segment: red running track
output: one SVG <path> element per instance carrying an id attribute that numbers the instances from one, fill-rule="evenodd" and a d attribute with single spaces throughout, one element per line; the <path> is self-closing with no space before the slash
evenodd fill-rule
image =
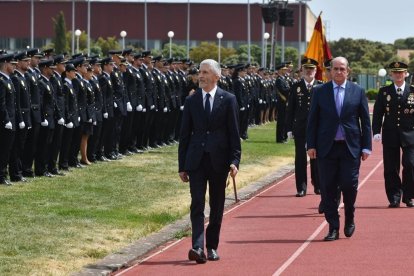
<path id="1" fill-rule="evenodd" d="M 406 208 L 404 203 L 398 209 L 389 209 L 384 187 L 381 144 L 374 142 L 374 151 L 367 161 L 362 162 L 355 220 L 356 230 L 352 238 L 346 238 L 343 233 L 343 208 L 340 213 L 342 226 L 339 240 L 332 242 L 322 241 L 328 230 L 324 217 L 316 212 L 320 197 L 312 192 L 312 187 L 308 187 L 309 194 L 302 198 L 295 198 L 294 174 L 275 184 L 256 196 L 235 206 L 226 212 L 223 222 L 220 245 L 218 251 L 222 260 L 199 265 L 187 260 L 187 254 L 191 246 L 191 239 L 187 238 L 170 244 L 141 263 L 117 274 L 118 275 L 289 275 L 413 275 L 414 263 L 411 251 L 414 240 L 414 208 Z"/>

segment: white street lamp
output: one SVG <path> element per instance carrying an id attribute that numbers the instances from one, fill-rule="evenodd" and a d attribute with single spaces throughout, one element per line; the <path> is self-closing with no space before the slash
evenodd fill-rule
<path id="1" fill-rule="evenodd" d="M 120 32 L 120 35 L 122 39 L 122 49 L 125 49 L 125 37 L 127 36 L 127 32 L 123 30 Z"/>
<path id="2" fill-rule="evenodd" d="M 172 38 L 174 37 L 174 33 L 173 31 L 169 31 L 167 34 L 169 38 L 169 56 L 171 59 L 172 55 Z"/>
<path id="3" fill-rule="evenodd" d="M 264 40 L 264 57 L 263 62 L 264 60 L 264 65 L 263 65 L 266 69 L 267 67 L 267 41 L 270 37 L 270 34 L 267 32 L 265 32 L 263 36 Z"/>
<path id="4" fill-rule="evenodd" d="M 385 77 L 386 73 L 387 73 L 385 69 L 384 68 L 380 68 L 382 69 L 379 69 L 378 74 L 379 77 Z"/>
<path id="5" fill-rule="evenodd" d="M 80 31 L 82 30 L 77 29 L 75 30 L 76 42 L 76 52 L 79 53 L 79 39 L 82 32 Z"/>
<path id="6" fill-rule="evenodd" d="M 223 34 L 222 32 L 218 32 L 216 36 L 218 40 L 218 62 L 220 65 L 221 61 L 221 39 L 223 38 Z"/>

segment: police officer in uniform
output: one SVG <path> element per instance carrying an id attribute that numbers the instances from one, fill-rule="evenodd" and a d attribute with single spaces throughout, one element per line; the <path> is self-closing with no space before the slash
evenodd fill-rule
<path id="1" fill-rule="evenodd" d="M 291 88 L 289 81 L 286 76 L 286 72 L 289 68 L 284 64 L 279 65 L 275 68 L 278 70 L 278 76 L 275 83 L 276 87 L 277 95 L 277 118 L 276 141 L 278 143 L 287 143 L 287 135 L 285 123 L 286 117 L 286 104 L 289 97 L 290 88 Z"/>
<path id="2" fill-rule="evenodd" d="M 318 63 L 315 59 L 305 58 L 301 61 L 302 65 L 302 73 L 303 77 L 300 81 L 293 84 L 289 97 L 286 110 L 286 125 L 287 135 L 291 140 L 294 136 L 295 148 L 295 176 L 297 193 L 295 197 L 302 197 L 306 195 L 307 191 L 307 164 L 306 141 L 306 131 L 308 115 L 312 96 L 311 92 L 312 86 L 323 83 L 315 79 Z M 311 159 L 310 163 L 311 167 L 311 183 L 313 184 L 315 194 L 320 194 L 318 171 L 316 165 L 316 159 Z"/>
<path id="3" fill-rule="evenodd" d="M 7 178 L 7 167 L 12 146 L 14 141 L 16 128 L 16 109 L 15 102 L 16 92 L 12 81 L 10 77 L 14 70 L 14 65 L 12 64 L 14 55 L 12 54 L 4 54 L 0 56 L 0 185 L 12 185 L 10 181 Z"/>
<path id="4" fill-rule="evenodd" d="M 408 207 L 414 207 L 412 199 L 414 196 L 414 87 L 409 85 L 405 80 L 407 76 L 407 64 L 400 62 L 392 62 L 389 66 L 393 83 L 389 85 L 380 88 L 374 107 L 373 115 L 372 128 L 374 136 L 374 141 L 378 141 L 382 140 L 383 150 L 385 188 L 390 208 L 396 208 L 400 206 L 400 200 Z M 402 150 L 402 178 L 400 178 L 400 150 Z"/>
<path id="5" fill-rule="evenodd" d="M 248 119 L 249 114 L 248 110 L 249 100 L 249 87 L 245 79 L 246 73 L 246 66 L 242 64 L 234 68 L 233 77 L 233 90 L 236 97 L 239 109 L 239 125 L 240 135 L 241 139 L 245 140 L 247 139 Z"/>
<path id="6" fill-rule="evenodd" d="M 26 79 L 24 75 L 28 68 L 30 57 L 27 57 L 26 52 L 21 52 L 16 54 L 14 58 L 17 62 L 15 71 L 11 77 L 16 91 L 16 108 L 20 111 L 16 113 L 17 117 L 18 127 L 16 127 L 16 134 L 10 156 L 9 167 L 9 171 L 10 181 L 19 181 L 26 182 L 27 180 L 22 175 L 22 170 L 21 157 L 27 136 L 28 129 L 31 128 L 31 119 L 30 115 L 31 101 L 29 88 Z"/>

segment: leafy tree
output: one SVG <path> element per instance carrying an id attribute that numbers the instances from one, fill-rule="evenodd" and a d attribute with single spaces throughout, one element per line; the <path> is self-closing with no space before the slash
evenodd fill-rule
<path id="1" fill-rule="evenodd" d="M 95 45 L 101 49 L 103 57 L 104 56 L 106 56 L 110 50 L 114 50 L 121 49 L 121 46 L 115 36 L 113 37 L 109 37 L 106 39 L 99 37 L 95 44 Z"/>
<path id="2" fill-rule="evenodd" d="M 171 49 L 172 57 L 179 58 L 185 58 L 186 56 L 186 46 L 184 45 L 179 45 L 172 43 L 171 45 Z M 163 49 L 162 48 L 162 53 L 164 57 L 169 57 L 169 43 L 165 43 Z"/>
<path id="3" fill-rule="evenodd" d="M 201 42 L 201 43 L 198 47 L 194 47 L 190 49 L 190 58 L 197 63 L 200 63 L 202 60 L 207 59 L 213 59 L 218 60 L 218 47 L 215 43 L 205 42 Z M 232 48 L 227 48 L 221 47 L 221 60 L 224 60 L 223 61 L 228 57 L 232 55 L 236 54 L 236 50 Z"/>
<path id="4" fill-rule="evenodd" d="M 54 28 L 55 36 L 53 40 L 53 44 L 56 53 L 60 53 L 67 52 L 69 49 L 69 44 L 67 43 L 66 34 L 66 26 L 65 19 L 63 11 L 59 11 L 61 12 L 54 18 L 52 18 L 53 24 L 54 24 Z"/>

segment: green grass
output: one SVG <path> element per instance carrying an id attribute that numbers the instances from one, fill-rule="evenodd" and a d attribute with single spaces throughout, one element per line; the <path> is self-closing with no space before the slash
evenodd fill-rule
<path id="1" fill-rule="evenodd" d="M 83 169 L 75 170 L 64 177 L 47 178 L 36 178 L 28 184 L 18 184 L 11 187 L 0 186 L 0 275 L 65 275 L 78 271 L 86 264 L 92 263 L 138 239 L 155 231 L 180 218 L 188 212 L 190 198 L 188 184 L 180 182 L 177 171 L 177 145 L 136 155 L 114 162 L 98 163 Z M 241 187 L 275 170 L 275 161 L 283 159 L 284 163 L 293 161 L 293 143 L 283 144 L 275 144 L 275 124 L 271 123 L 264 126 L 254 128 L 249 130 L 250 139 L 242 143 L 242 161 L 237 185 Z M 176 237 L 188 236 L 188 232 L 176 233 Z"/>

